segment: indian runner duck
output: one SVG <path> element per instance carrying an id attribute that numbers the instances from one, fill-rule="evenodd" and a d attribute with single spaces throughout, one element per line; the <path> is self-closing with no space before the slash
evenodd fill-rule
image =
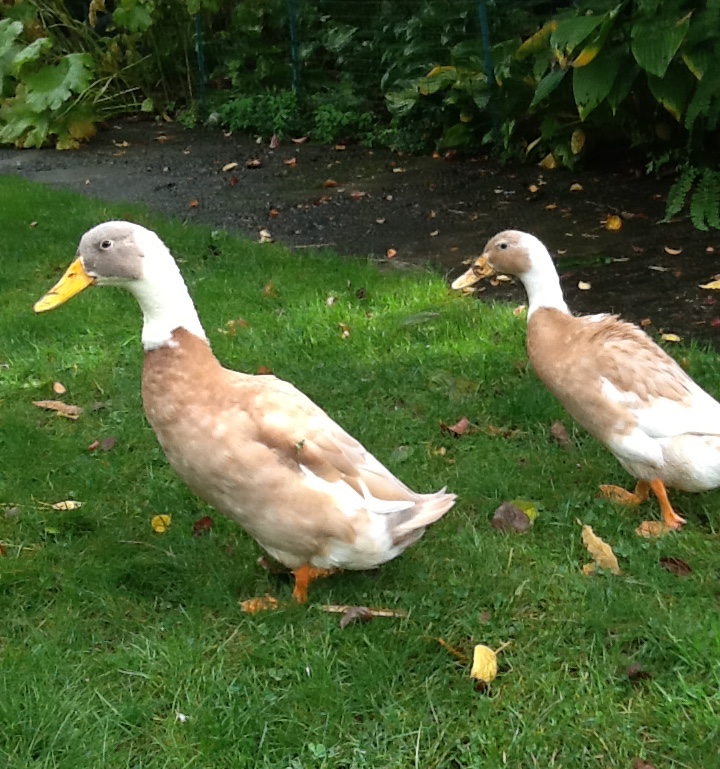
<path id="1" fill-rule="evenodd" d="M 470 269 L 451 284 L 459 290 L 495 273 L 516 275 L 524 285 L 528 298 L 527 323 L 527 348 L 529 359 L 540 380 L 558 398 L 570 415 L 611 451 L 626 470 L 638 480 L 634 493 L 610 484 L 600 487 L 603 495 L 623 503 L 635 505 L 647 500 L 651 489 L 659 501 L 664 525 L 679 530 L 685 522 L 674 510 L 667 497 L 666 486 L 699 493 L 720 486 L 720 404 L 694 382 L 670 356 L 637 327 L 612 315 L 573 316 L 565 303 L 557 271 L 544 244 L 533 235 L 509 229 L 492 237 Z"/>
<path id="2" fill-rule="evenodd" d="M 310 581 L 335 569 L 372 569 L 394 558 L 420 539 L 428 525 L 440 519 L 454 504 L 456 496 L 443 490 L 430 494 L 418 494 L 407 487 L 358 442 L 293 385 L 271 375 L 249 375 L 224 368 L 214 356 L 178 266 L 167 247 L 155 233 L 139 225 L 122 221 L 111 221 L 96 226 L 82 236 L 75 259 L 60 280 L 33 307 L 37 313 L 53 309 L 91 285 L 124 287 L 136 298 L 143 313 L 142 344 L 144 348 L 142 394 L 145 413 L 172 467 L 195 494 L 238 523 L 273 557 L 292 570 L 295 578 L 293 597 L 305 603 Z"/>

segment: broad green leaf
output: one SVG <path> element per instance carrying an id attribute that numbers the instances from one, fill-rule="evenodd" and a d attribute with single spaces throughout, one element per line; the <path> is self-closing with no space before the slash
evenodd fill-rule
<path id="1" fill-rule="evenodd" d="M 600 28 L 593 33 L 586 42 L 585 47 L 572 62 L 572 66 L 576 68 L 586 66 L 592 62 L 597 56 L 602 48 L 612 28 L 621 6 L 616 7 L 616 8 L 604 15 Z"/>
<path id="2" fill-rule="evenodd" d="M 28 105 L 39 112 L 47 109 L 57 110 L 69 99 L 73 92 L 80 93 L 88 87 L 92 80 L 92 59 L 88 53 L 65 55 L 58 64 L 46 66 L 26 78 Z"/>
<path id="3" fill-rule="evenodd" d="M 605 14 L 596 16 L 583 16 L 566 18 L 559 21 L 556 28 L 552 33 L 550 39 L 553 48 L 570 53 L 588 37 L 606 18 Z"/>
<path id="4" fill-rule="evenodd" d="M 0 144 L 13 144 L 18 147 L 41 147 L 46 143 L 50 132 L 50 118 L 47 112 L 39 113 L 27 105 L 25 87 L 21 85 L 18 89 L 18 95 L 12 99 L 6 100 L 0 109 Z"/>
<path id="5" fill-rule="evenodd" d="M 532 101 L 530 107 L 534 106 L 553 92 L 558 86 L 562 80 L 567 70 L 557 69 L 547 74 L 538 84 Z"/>
<path id="6" fill-rule="evenodd" d="M 614 83 L 607 97 L 607 102 L 615 116 L 621 104 L 627 97 L 640 70 L 638 66 L 632 58 L 626 56 L 621 58 L 619 69 Z"/>
<path id="7" fill-rule="evenodd" d="M 43 52 L 52 47 L 52 43 L 49 38 L 40 38 L 26 46 L 15 55 L 12 64 L 12 73 L 17 76 L 22 68 L 27 63 L 37 61 Z"/>
<path id="8" fill-rule="evenodd" d="M 678 63 L 672 63 L 668 69 L 663 79 L 648 74 L 648 83 L 650 90 L 657 101 L 679 122 L 689 101 L 693 86 L 695 82 L 691 73 L 684 67 Z"/>
<path id="9" fill-rule="evenodd" d="M 697 80 L 702 80 L 703 77 L 713 63 L 713 52 L 704 46 L 690 51 L 684 49 L 681 55 L 684 63 Z"/>
<path id="10" fill-rule="evenodd" d="M 23 30 L 23 24 L 19 21 L 13 21 L 9 19 L 4 19 L 0 21 L 0 60 L 13 48 L 17 39 Z"/>
<path id="11" fill-rule="evenodd" d="M 452 148 L 461 147 L 467 145 L 471 136 L 471 131 L 467 124 L 460 122 L 446 130 L 440 143 L 443 148 Z"/>
<path id="12" fill-rule="evenodd" d="M 116 25 L 131 32 L 144 32 L 152 26 L 152 6 L 143 2 L 143 0 L 132 0 L 132 2 L 125 2 L 119 5 L 113 13 L 113 20 Z"/>
<path id="13" fill-rule="evenodd" d="M 421 95 L 431 95 L 454 84 L 457 78 L 457 71 L 455 67 L 451 66 L 446 66 L 442 67 L 436 67 L 424 78 L 419 82 L 419 91 Z"/>
<path id="14" fill-rule="evenodd" d="M 419 97 L 418 87 L 411 86 L 401 90 L 388 92 L 385 96 L 386 102 L 389 110 L 393 115 L 403 116 L 409 113 L 412 108 L 417 104 Z"/>
<path id="15" fill-rule="evenodd" d="M 631 34 L 632 39 L 631 48 L 633 55 L 640 66 L 649 73 L 658 77 L 663 77 L 673 57 L 678 50 L 688 30 L 690 21 L 689 15 L 676 22 L 668 22 L 662 19 L 652 22 L 645 22 L 634 25 Z"/>
<path id="16" fill-rule="evenodd" d="M 601 57 L 594 60 L 589 64 L 573 71 L 573 92 L 580 119 L 585 120 L 598 105 L 608 97 L 618 73 L 620 62 L 620 57 L 615 55 Z"/>

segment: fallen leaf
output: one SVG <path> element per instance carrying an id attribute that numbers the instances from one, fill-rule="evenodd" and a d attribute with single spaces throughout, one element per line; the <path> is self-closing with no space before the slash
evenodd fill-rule
<path id="1" fill-rule="evenodd" d="M 591 289 L 591 285 L 589 282 L 579 281 L 578 284 L 578 289 L 583 290 L 589 290 Z"/>
<path id="2" fill-rule="evenodd" d="M 329 178 L 325 180 L 322 184 L 323 189 L 324 188 L 333 188 L 338 186 L 338 183 L 334 180 Z"/>
<path id="3" fill-rule="evenodd" d="M 96 450 L 99 448 L 100 444 L 99 440 L 95 439 L 97 440 L 92 441 L 91 444 L 88 445 L 87 450 L 91 452 Z"/>
<path id="4" fill-rule="evenodd" d="M 229 162 L 222 167 L 222 171 L 224 172 L 228 172 L 238 167 L 238 163 L 236 162 Z"/>
<path id="5" fill-rule="evenodd" d="M 646 680 L 652 678 L 652 674 L 649 672 L 643 669 L 640 663 L 635 662 L 630 664 L 627 668 L 626 673 L 628 678 L 632 681 Z"/>
<path id="6" fill-rule="evenodd" d="M 284 164 L 290 167 L 293 167 L 297 165 L 297 158 L 293 157 L 283 160 Z"/>
<path id="7" fill-rule="evenodd" d="M 111 451 L 117 443 L 117 438 L 111 436 L 101 440 L 99 443 L 99 447 L 102 451 L 107 452 Z"/>
<path id="8" fill-rule="evenodd" d="M 551 170 L 557 168 L 558 165 L 557 161 L 552 153 L 549 153 L 537 164 L 541 167 L 547 170 Z"/>
<path id="9" fill-rule="evenodd" d="M 710 254 L 714 253 L 715 249 L 711 246 L 707 246 L 705 250 L 706 253 Z M 33 226 L 33 224 L 30 225 Z M 33 223 L 36 224 L 38 223 Z"/>
<path id="10" fill-rule="evenodd" d="M 621 217 L 616 215 L 608 216 L 604 223 L 605 229 L 611 231 L 618 231 L 622 228 L 623 224 Z"/>
<path id="11" fill-rule="evenodd" d="M 548 204 L 545 206 L 545 210 L 552 211 L 557 209 L 558 208 L 557 204 L 554 204 L 550 203 L 552 204 Z"/>
<path id="12" fill-rule="evenodd" d="M 154 532 L 160 534 L 165 533 L 171 524 L 171 516 L 166 514 L 162 514 L 154 516 L 151 520 L 151 526 Z"/>
<path id="13" fill-rule="evenodd" d="M 496 509 L 490 523 L 491 527 L 495 530 L 508 533 L 513 532 L 521 534 L 527 533 L 532 525 L 529 516 L 520 508 L 509 502 L 504 502 Z"/>
<path id="14" fill-rule="evenodd" d="M 339 613 L 344 614 L 353 608 L 362 608 L 367 610 L 373 617 L 394 618 L 408 618 L 408 612 L 400 609 L 375 608 L 361 607 L 354 607 L 347 605 L 322 605 L 318 608 L 328 613 Z"/>
<path id="15" fill-rule="evenodd" d="M 439 426 L 442 431 L 447 432 L 457 437 L 461 436 L 467 433 L 471 426 L 471 424 L 467 417 L 462 416 L 456 424 L 452 425 L 448 425 L 440 420 Z"/>
<path id="16" fill-rule="evenodd" d="M 399 174 L 405 173 L 405 169 L 401 167 L 396 167 L 392 169 L 393 174 L 394 173 Z"/>
<path id="17" fill-rule="evenodd" d="M 699 287 L 703 289 L 710 290 L 720 290 L 720 280 L 715 280 L 705 284 L 701 284 Z"/>
<path id="18" fill-rule="evenodd" d="M 667 526 L 663 521 L 655 520 L 647 520 L 641 522 L 635 530 L 636 535 L 641 537 L 650 539 L 655 538 L 659 538 L 674 530 Z"/>
<path id="19" fill-rule="evenodd" d="M 582 539 L 583 543 L 594 560 L 594 565 L 604 569 L 608 569 L 613 574 L 620 574 L 620 569 L 617 559 L 610 546 L 594 533 L 592 527 L 588 525 L 582 525 Z M 584 566 L 583 572 L 588 573 Z M 588 564 L 585 566 L 593 566 L 593 564 Z"/>
<path id="20" fill-rule="evenodd" d="M 256 375 L 272 375 L 273 373 L 271 369 L 266 366 L 262 365 L 259 365 L 256 371 Z"/>
<path id="21" fill-rule="evenodd" d="M 536 185 L 532 184 L 528 186 L 528 191 L 534 194 L 538 192 L 540 188 Z"/>
<path id="22" fill-rule="evenodd" d="M 497 656 L 495 652 L 487 646 L 477 644 L 474 648 L 472 669 L 470 675 L 474 679 L 486 683 L 492 682 L 497 677 Z"/>
<path id="23" fill-rule="evenodd" d="M 64 402 L 53 400 L 45 400 L 41 401 L 32 401 L 33 405 L 40 408 L 57 412 L 57 413 L 62 416 L 76 421 L 83 412 L 82 408 L 78 406 L 62 403 Z"/>
<path id="24" fill-rule="evenodd" d="M 52 386 L 53 391 L 57 395 L 62 395 L 66 393 L 66 388 L 63 384 L 58 381 L 55 381 Z"/>
<path id="25" fill-rule="evenodd" d="M 264 243 L 273 242 L 272 236 L 269 230 L 264 228 L 259 231 L 259 238 L 258 243 Z"/>
<path id="26" fill-rule="evenodd" d="M 579 128 L 574 130 L 571 136 L 570 146 L 572 154 L 576 155 L 580 153 L 584 147 L 586 138 L 585 133 Z"/>
<path id="27" fill-rule="evenodd" d="M 303 144 L 308 141 L 308 137 L 306 136 L 302 136 L 304 137 L 295 138 L 291 138 L 291 141 L 296 144 L 301 145 L 299 144 Z"/>
<path id="28" fill-rule="evenodd" d="M 53 510 L 60 511 L 70 511 L 78 509 L 82 506 L 82 502 L 74 500 L 64 500 L 59 502 L 51 504 L 50 506 Z"/>
<path id="29" fill-rule="evenodd" d="M 646 328 L 652 325 L 652 320 L 649 318 L 644 318 L 640 321 L 640 325 L 642 328 Z"/>
<path id="30" fill-rule="evenodd" d="M 574 183 L 569 187 L 570 191 L 575 192 L 583 191 L 583 186 L 579 183 Z"/>
<path id="31" fill-rule="evenodd" d="M 194 199 L 190 201 L 189 206 L 191 208 L 198 208 L 199 206 L 199 201 L 196 199 Z"/>
<path id="32" fill-rule="evenodd" d="M 556 420 L 551 424 L 550 431 L 550 438 L 556 442 L 560 446 L 565 449 L 569 449 L 572 448 L 572 442 L 566 427 L 564 423 L 560 420 Z"/>
<path id="33" fill-rule="evenodd" d="M 326 306 L 330 307 L 334 305 L 338 299 L 334 296 L 331 295 L 326 298 L 325 302 Z"/>
<path id="34" fill-rule="evenodd" d="M 334 150 L 337 151 L 345 151 L 346 149 L 346 145 L 340 144 L 338 144 L 334 146 Z"/>
<path id="35" fill-rule="evenodd" d="M 389 248 L 386 252 L 386 256 L 389 260 L 393 258 L 397 255 L 397 251 L 393 248 Z"/>
<path id="36" fill-rule="evenodd" d="M 257 158 L 251 158 L 246 161 L 246 167 L 249 169 L 256 169 L 261 168 L 263 164 L 261 159 Z"/>
<path id="37" fill-rule="evenodd" d="M 277 217 L 279 216 L 279 212 L 278 209 L 274 208 L 271 208 L 269 212 L 269 215 L 272 217 Z"/>
<path id="38" fill-rule="evenodd" d="M 667 246 L 663 248 L 665 252 L 670 255 L 680 255 L 682 252 L 682 248 L 677 249 L 668 247 Z"/>
<path id="39" fill-rule="evenodd" d="M 274 298 L 278 296 L 278 293 L 271 278 L 262 290 L 264 296 Z"/>
<path id="40" fill-rule="evenodd" d="M 656 769 L 655 765 L 652 764 L 638 757 L 634 760 L 633 765 L 633 769 Z"/>
<path id="41" fill-rule="evenodd" d="M 378 224 L 384 224 L 386 221 L 386 219 L 381 217 L 382 218 L 376 218 L 375 222 Z"/>
<path id="42" fill-rule="evenodd" d="M 353 606 L 348 608 L 342 616 L 339 623 L 341 629 L 345 629 L 350 624 L 357 622 L 366 623 L 371 621 L 375 618 L 373 614 L 367 607 L 361 606 Z"/>
<path id="43" fill-rule="evenodd" d="M 175 720 L 181 723 L 185 723 L 189 720 L 189 716 L 179 711 L 177 711 L 175 715 Z"/>
<path id="44" fill-rule="evenodd" d="M 677 343 L 682 341 L 682 338 L 676 334 L 672 333 L 666 333 L 661 335 L 661 337 L 664 341 Z"/>
<path id="45" fill-rule="evenodd" d="M 350 335 L 350 329 L 348 325 L 342 322 L 337 325 L 340 327 L 341 331 L 341 338 L 344 339 L 348 338 Z"/>
<path id="46" fill-rule="evenodd" d="M 529 500 L 519 499 L 511 500 L 510 504 L 516 507 L 524 512 L 532 524 L 538 518 L 539 514 L 535 503 Z"/>
<path id="47" fill-rule="evenodd" d="M 512 312 L 513 316 L 520 316 L 525 314 L 527 310 L 527 306 L 523 304 L 518 306 L 514 308 Z"/>
<path id="48" fill-rule="evenodd" d="M 278 608 L 278 603 L 277 599 L 267 593 L 264 597 L 257 597 L 244 600 L 240 604 L 241 611 L 245 613 L 255 614 L 262 611 L 275 610 Z"/>
<path id="49" fill-rule="evenodd" d="M 228 181 L 228 182 L 232 188 L 233 187 L 237 185 L 239 181 L 238 177 L 235 174 L 231 175 Z"/>
<path id="50" fill-rule="evenodd" d="M 677 576 L 689 576 L 692 572 L 692 568 L 684 560 L 671 556 L 661 557 L 659 561 L 661 567 L 673 574 Z"/>
<path id="51" fill-rule="evenodd" d="M 271 138 L 269 143 L 269 147 L 272 149 L 277 149 L 280 145 L 281 143 L 279 137 L 275 134 L 273 134 Z"/>
<path id="52" fill-rule="evenodd" d="M 350 198 L 354 200 L 359 200 L 363 198 L 367 195 L 367 193 L 363 191 L 355 190 L 350 193 Z"/>
<path id="53" fill-rule="evenodd" d="M 212 529 L 213 525 L 213 519 L 209 516 L 206 515 L 195 521 L 192 527 L 192 536 L 197 537 L 201 536 Z"/>

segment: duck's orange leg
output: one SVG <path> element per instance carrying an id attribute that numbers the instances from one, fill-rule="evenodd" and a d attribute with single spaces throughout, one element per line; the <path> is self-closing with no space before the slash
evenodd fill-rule
<path id="1" fill-rule="evenodd" d="M 600 485 L 600 491 L 602 496 L 614 502 L 630 506 L 636 506 L 648 500 L 651 488 L 651 484 L 645 481 L 638 481 L 633 493 L 621 487 L 613 485 Z"/>
<path id="2" fill-rule="evenodd" d="M 687 520 L 676 514 L 669 501 L 665 485 L 663 481 L 659 479 L 654 479 L 649 485 L 659 502 L 664 524 L 669 528 L 680 530 Z"/>
<path id="3" fill-rule="evenodd" d="M 310 582 L 316 579 L 327 577 L 334 573 L 334 570 L 330 570 L 314 567 L 308 564 L 306 564 L 292 571 L 295 580 L 295 584 L 293 592 L 293 598 L 299 603 L 307 603 L 307 593 Z"/>

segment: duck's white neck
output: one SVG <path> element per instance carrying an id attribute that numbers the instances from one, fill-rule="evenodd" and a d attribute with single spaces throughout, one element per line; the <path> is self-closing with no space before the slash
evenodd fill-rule
<path id="1" fill-rule="evenodd" d="M 556 268 L 547 250 L 540 242 L 536 241 L 531 257 L 531 266 L 529 270 L 520 276 L 528 297 L 528 320 L 534 311 L 540 308 L 547 308 L 556 309 L 569 314 L 569 310 L 564 300 L 559 278 Z"/>
<path id="2" fill-rule="evenodd" d="M 187 288 L 178 267 L 171 258 L 162 266 L 162 270 L 153 270 L 154 261 L 147 258 L 144 279 L 130 283 L 127 287 L 136 298 L 141 308 L 143 315 L 142 343 L 145 350 L 152 350 L 164 346 L 173 344 L 171 332 L 181 327 L 207 341 L 206 336 Z"/>

